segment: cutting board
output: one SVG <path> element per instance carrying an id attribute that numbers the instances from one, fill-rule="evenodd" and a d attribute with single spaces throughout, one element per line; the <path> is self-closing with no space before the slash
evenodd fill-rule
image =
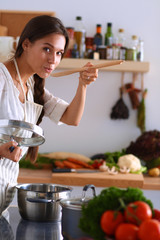
<path id="1" fill-rule="evenodd" d="M 119 173 L 115 175 L 111 175 L 105 172 L 100 172 L 96 173 L 52 173 L 52 182 L 56 184 L 68 185 L 72 186 L 76 185 L 77 186 L 83 186 L 87 184 L 93 184 L 97 187 L 108 187 L 115 186 L 123 188 L 132 187 L 136 187 L 141 188 L 143 187 L 144 179 L 142 174 L 129 174 L 131 173 L 125 174 Z"/>

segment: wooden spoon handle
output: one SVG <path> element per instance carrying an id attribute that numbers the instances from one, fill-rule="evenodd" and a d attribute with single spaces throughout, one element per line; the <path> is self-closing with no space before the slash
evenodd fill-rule
<path id="1" fill-rule="evenodd" d="M 122 60 L 112 60 L 114 61 L 105 62 L 107 63 L 102 63 L 94 65 L 91 67 L 86 67 L 78 68 L 71 70 L 64 71 L 62 72 L 52 73 L 51 76 L 55 77 L 59 77 L 68 75 L 79 72 L 86 70 L 89 68 L 93 68 L 91 69 L 95 68 L 97 69 L 101 68 L 108 67 L 115 65 L 121 64 L 124 61 Z"/>

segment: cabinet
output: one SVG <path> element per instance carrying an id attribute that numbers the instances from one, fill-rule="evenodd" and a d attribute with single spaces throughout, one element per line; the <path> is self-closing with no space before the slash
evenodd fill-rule
<path id="1" fill-rule="evenodd" d="M 2 25 L 6 27 L 8 31 L 7 35 L 10 36 L 16 37 L 20 35 L 24 27 L 28 21 L 32 18 L 37 16 L 46 14 L 50 16 L 55 16 L 55 12 L 49 11 L 24 11 L 0 10 L 0 25 Z"/>
<path id="2" fill-rule="evenodd" d="M 108 71 L 125 72 L 140 73 L 144 73 L 149 72 L 149 66 L 150 68 L 149 62 L 128 61 L 124 61 L 122 64 L 109 67 L 103 68 L 102 67 L 101 71 Z M 103 63 L 108 61 L 109 63 L 109 60 L 101 60 L 85 59 L 81 59 L 64 58 L 61 62 L 57 68 L 58 69 L 72 69 L 82 67 L 88 62 L 92 62 L 90 63 L 95 64 Z"/>

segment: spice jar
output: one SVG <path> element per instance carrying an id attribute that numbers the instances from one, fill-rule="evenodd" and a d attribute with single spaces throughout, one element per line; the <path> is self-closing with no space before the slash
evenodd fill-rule
<path id="1" fill-rule="evenodd" d="M 133 35 L 131 41 L 129 48 L 127 48 L 126 55 L 126 60 L 137 61 L 137 51 L 138 39 L 136 35 Z"/>
<path id="2" fill-rule="evenodd" d="M 100 54 L 100 59 L 106 59 L 106 46 L 104 45 L 100 45 L 98 48 L 99 56 Z"/>
<path id="3" fill-rule="evenodd" d="M 74 28 L 72 27 L 66 27 L 69 37 L 69 43 L 67 51 L 64 57 L 67 58 L 71 58 L 72 56 L 72 50 L 74 47 L 75 40 L 74 39 Z"/>

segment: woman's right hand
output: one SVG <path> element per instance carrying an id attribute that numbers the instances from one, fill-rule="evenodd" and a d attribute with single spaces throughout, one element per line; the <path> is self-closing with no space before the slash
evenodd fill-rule
<path id="1" fill-rule="evenodd" d="M 0 157 L 8 158 L 9 159 L 15 162 L 18 162 L 19 161 L 21 156 L 22 150 L 18 145 L 17 147 L 18 143 L 14 141 L 10 141 L 10 142 L 5 143 L 1 145 L 0 146 Z M 11 153 L 10 148 L 13 147 L 14 147 L 14 149 Z"/>

